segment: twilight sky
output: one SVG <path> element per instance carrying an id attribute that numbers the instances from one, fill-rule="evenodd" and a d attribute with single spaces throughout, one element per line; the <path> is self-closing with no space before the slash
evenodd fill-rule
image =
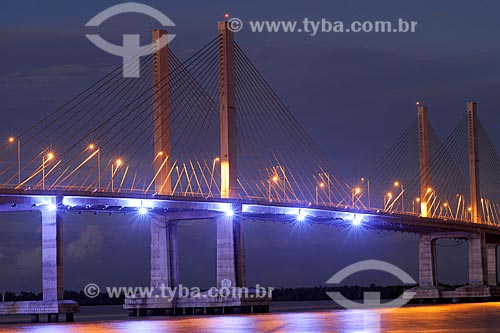
<path id="1" fill-rule="evenodd" d="M 416 117 L 415 100 L 421 100 L 429 107 L 431 122 L 443 139 L 464 115 L 466 100 L 479 102 L 480 118 L 496 144 L 500 141 L 500 125 L 497 107 L 500 103 L 500 42 L 499 3 L 493 0 L 392 1 L 388 0 L 255 1 L 159 0 L 142 2 L 160 10 L 176 22 L 176 27 L 168 30 L 177 35 L 171 47 L 182 60 L 215 36 L 217 22 L 226 11 L 243 20 L 301 20 L 306 17 L 312 20 L 397 20 L 401 18 L 418 21 L 417 33 L 320 33 L 315 36 L 297 33 L 252 33 L 247 28 L 236 34 L 237 40 L 305 128 L 346 178 L 355 179 L 364 176 L 384 151 Z M 0 14 L 0 93 L 1 107 L 0 138 L 19 132 L 88 86 L 122 60 L 100 50 L 86 39 L 85 33 L 96 31 L 111 42 L 119 44 L 123 33 L 141 33 L 143 44 L 150 40 L 150 30 L 158 27 L 156 21 L 137 15 L 122 15 L 111 19 L 97 29 L 84 28 L 85 23 L 101 11 L 122 1 L 7 0 L 2 2 Z M 307 227 L 300 229 L 274 223 L 248 223 L 244 225 L 249 283 L 274 286 L 298 286 L 322 284 L 339 269 L 358 260 L 371 259 L 386 260 L 406 270 L 416 278 L 417 266 L 416 236 L 362 231 L 356 233 L 323 227 Z M 148 223 L 131 216 L 67 215 L 65 219 L 65 287 L 78 290 L 91 281 L 106 286 L 122 285 L 147 286 L 149 264 Z M 40 247 L 39 216 L 35 213 L 0 215 L 0 290 L 40 290 Z M 215 230 L 213 222 L 197 221 L 183 223 L 180 230 L 181 280 L 186 285 L 205 287 L 213 284 L 215 277 Z M 440 282 L 459 283 L 466 280 L 466 245 L 439 247 Z M 371 283 L 370 275 L 363 275 L 350 282 Z M 385 281 L 382 276 L 373 282 Z"/>

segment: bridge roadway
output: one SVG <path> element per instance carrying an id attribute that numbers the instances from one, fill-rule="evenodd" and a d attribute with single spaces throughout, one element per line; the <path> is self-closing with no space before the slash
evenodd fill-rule
<path id="1" fill-rule="evenodd" d="M 78 304 L 63 299 L 62 266 L 62 212 L 72 212 L 148 214 L 152 217 L 151 230 L 151 287 L 157 286 L 161 283 L 171 287 L 178 286 L 177 225 L 179 221 L 197 219 L 215 219 L 217 223 L 217 283 L 219 288 L 229 281 L 234 288 L 244 287 L 246 282 L 246 272 L 242 234 L 239 224 L 242 218 L 298 223 L 322 224 L 348 228 L 361 228 L 420 234 L 419 249 L 419 286 L 413 289 L 417 298 L 488 298 L 500 296 L 497 286 L 497 247 L 500 243 L 500 228 L 494 225 L 433 218 L 423 218 L 416 215 L 369 210 L 361 210 L 342 207 L 329 207 L 260 201 L 176 196 L 153 196 L 144 194 L 65 191 L 30 191 L 5 189 L 0 191 L 0 212 L 27 211 L 40 210 L 42 217 L 42 277 L 43 301 L 31 302 L 10 302 L 0 303 L 0 314 L 31 314 L 33 322 L 38 322 L 40 314 L 48 314 L 48 321 L 59 321 L 59 314 L 66 314 L 66 321 L 73 321 L 73 313 L 78 312 Z M 222 313 L 248 312 L 268 309 L 270 299 L 259 303 L 254 300 L 240 298 L 201 304 L 186 299 L 167 303 L 156 299 L 126 300 L 124 308 L 129 310 L 131 315 L 179 313 L 178 309 L 183 308 L 181 313 L 195 313 L 202 308 L 203 313 L 213 313 L 209 309 L 220 308 Z M 454 238 L 467 239 L 469 243 L 469 285 L 454 291 L 443 291 L 438 287 L 436 249 L 436 240 L 441 238 Z"/>
<path id="2" fill-rule="evenodd" d="M 375 209 L 370 210 L 352 209 L 348 207 L 336 207 L 274 202 L 268 202 L 264 200 L 241 200 L 214 198 L 207 198 L 188 196 L 157 196 L 129 193 L 66 191 L 32 191 L 0 189 L 0 212 L 25 211 L 31 211 L 44 206 L 57 205 L 59 212 L 136 213 L 142 207 L 147 209 L 149 214 L 166 214 L 184 212 L 187 219 L 213 218 L 223 213 L 234 211 L 239 217 L 289 222 L 297 222 L 299 214 L 308 223 L 326 224 L 342 227 L 352 227 L 354 219 L 360 222 L 357 226 L 362 228 L 422 234 L 434 232 L 475 232 L 482 231 L 490 238 L 500 240 L 500 226 L 441 218 L 423 218 L 416 214 L 396 212 L 387 212 Z"/>

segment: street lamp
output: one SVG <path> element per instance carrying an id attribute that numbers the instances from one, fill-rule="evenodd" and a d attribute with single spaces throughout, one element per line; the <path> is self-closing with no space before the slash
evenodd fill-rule
<path id="1" fill-rule="evenodd" d="M 401 192 L 401 203 L 402 209 L 400 210 L 404 213 L 405 208 L 404 205 L 404 188 L 402 184 L 398 181 L 395 181 L 394 183 L 394 187 L 399 188 L 400 188 Z"/>
<path id="2" fill-rule="evenodd" d="M 212 195 L 212 187 L 213 181 L 215 170 L 216 163 L 220 162 L 220 158 L 218 157 L 217 157 L 213 159 L 212 169 L 211 172 L 211 176 L 209 188 L 209 197 L 213 196 Z"/>
<path id="3" fill-rule="evenodd" d="M 367 178 L 361 178 L 361 181 L 364 182 L 366 181 L 367 185 L 368 204 L 368 208 L 370 211 L 371 207 L 371 195 L 370 184 L 370 180 Z"/>
<path id="4" fill-rule="evenodd" d="M 49 152 L 49 153 L 43 156 L 42 161 L 42 190 L 45 190 L 45 163 L 50 160 L 54 158 L 54 154 L 51 152 Z"/>
<path id="5" fill-rule="evenodd" d="M 319 205 L 319 188 L 324 188 L 325 184 L 322 182 L 317 185 L 316 186 L 316 205 Z"/>
<path id="6" fill-rule="evenodd" d="M 330 176 L 328 172 L 323 172 L 319 174 L 319 175 L 322 181 L 323 179 L 322 175 L 324 175 L 326 179 L 326 184 L 325 186 L 327 187 L 328 201 L 329 205 L 332 205 L 331 194 L 331 183 Z"/>
<path id="7" fill-rule="evenodd" d="M 97 146 L 93 144 L 90 144 L 88 147 L 89 150 L 92 150 L 97 149 L 97 157 L 98 179 L 98 191 L 100 191 L 101 185 L 101 154 L 100 147 Z"/>
<path id="8" fill-rule="evenodd" d="M 385 211 L 387 207 L 390 202 L 391 198 L 392 200 L 393 194 L 390 192 L 389 192 L 385 195 L 384 196 L 384 209 Z"/>
<path id="9" fill-rule="evenodd" d="M 272 199 L 271 196 L 271 185 L 273 181 L 275 184 L 279 181 L 279 177 L 277 176 L 273 176 L 268 182 L 268 200 L 270 203 Z"/>
<path id="10" fill-rule="evenodd" d="M 444 217 L 448 216 L 447 215 L 447 212 L 449 205 L 446 201 L 444 204 L 443 202 L 444 213 Z"/>
<path id="11" fill-rule="evenodd" d="M 415 201 L 417 204 L 420 203 L 421 199 L 418 197 L 413 200 L 412 201 L 412 212 L 414 215 L 415 211 Z"/>
<path id="12" fill-rule="evenodd" d="M 117 159 L 114 164 L 111 165 L 111 184 L 112 192 L 114 192 L 114 177 L 117 171 L 118 167 L 120 167 L 122 164 L 123 163 L 121 159 Z M 116 163 L 116 168 L 115 166 Z"/>
<path id="13" fill-rule="evenodd" d="M 352 206 L 354 209 L 355 201 L 355 196 L 359 195 L 362 192 L 360 187 L 355 187 L 352 191 Z"/>
<path id="14" fill-rule="evenodd" d="M 20 139 L 14 137 L 10 137 L 8 140 L 10 144 L 11 143 L 17 142 L 17 153 L 18 171 L 18 183 L 19 187 L 21 184 L 21 144 Z"/>

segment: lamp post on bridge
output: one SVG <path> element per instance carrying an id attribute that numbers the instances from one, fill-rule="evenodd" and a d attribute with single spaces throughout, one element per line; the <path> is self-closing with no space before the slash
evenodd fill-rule
<path id="1" fill-rule="evenodd" d="M 117 171 L 118 167 L 120 167 L 122 163 L 123 163 L 121 159 L 117 159 L 115 162 L 116 163 L 116 167 L 114 167 L 114 163 L 111 166 L 111 189 L 113 193 L 114 191 L 114 177 Z"/>
<path id="2" fill-rule="evenodd" d="M 370 180 L 368 178 L 364 177 L 360 179 L 362 180 L 360 181 L 365 182 L 365 180 L 367 184 L 367 188 L 368 204 L 368 208 L 370 211 L 371 207 L 371 197 Z"/>
<path id="3" fill-rule="evenodd" d="M 212 197 L 213 195 L 212 190 L 212 186 L 214 178 L 215 170 L 216 163 L 220 162 L 220 158 L 218 157 L 214 158 L 213 160 L 211 174 L 209 188 L 209 197 Z"/>
<path id="4" fill-rule="evenodd" d="M 93 144 L 88 145 L 88 149 L 92 150 L 97 149 L 97 161 L 98 175 L 98 179 L 97 186 L 99 192 L 101 188 L 101 154 L 100 147 Z"/>
<path id="5" fill-rule="evenodd" d="M 442 206 L 443 206 L 444 214 L 444 216 L 442 217 L 446 218 L 448 211 L 450 208 L 449 209 L 449 205 L 446 201 Z"/>
<path id="6" fill-rule="evenodd" d="M 404 212 L 405 210 L 404 203 L 404 188 L 402 184 L 398 181 L 395 181 L 394 183 L 394 187 L 399 188 L 401 192 L 401 207 L 402 205 L 401 212 L 405 213 Z"/>
<path id="7" fill-rule="evenodd" d="M 272 182 L 274 182 L 276 185 L 279 180 L 279 178 L 278 176 L 274 176 L 269 180 L 268 181 L 268 201 L 270 202 L 272 201 L 271 192 L 272 188 L 271 187 Z"/>
<path id="8" fill-rule="evenodd" d="M 316 192 L 315 190 L 316 196 L 316 205 L 319 205 L 319 188 L 324 188 L 325 184 L 322 182 L 317 185 L 316 186 Z"/>
<path id="9" fill-rule="evenodd" d="M 421 202 L 421 199 L 418 197 L 413 200 L 412 201 L 412 213 L 415 214 L 415 203 L 417 203 L 417 204 Z"/>
<path id="10" fill-rule="evenodd" d="M 472 211 L 473 209 L 470 205 L 467 209 L 467 210 L 469 214 L 469 221 L 473 221 L 473 216 Z"/>
<path id="11" fill-rule="evenodd" d="M 11 137 L 8 139 L 9 143 L 12 143 L 17 142 L 17 155 L 18 173 L 18 186 L 22 185 L 21 184 L 21 142 L 19 138 Z"/>
<path id="12" fill-rule="evenodd" d="M 329 204 L 332 205 L 331 196 L 331 183 L 330 176 L 328 172 L 323 172 L 319 174 L 320 178 L 322 178 L 321 175 L 324 175 L 326 179 L 326 183 L 328 199 Z M 322 181 L 323 184 L 323 179 L 321 179 Z"/>
<path id="13" fill-rule="evenodd" d="M 394 195 L 390 192 L 389 192 L 385 195 L 384 196 L 384 211 L 387 210 L 387 206 L 388 206 L 393 196 Z"/>
<path id="14" fill-rule="evenodd" d="M 355 187 L 352 191 L 352 208 L 356 207 L 355 206 L 356 196 L 360 194 L 362 192 L 360 187 Z"/>
<path id="15" fill-rule="evenodd" d="M 43 156 L 42 159 L 42 190 L 45 190 L 45 163 L 50 160 L 54 158 L 54 154 L 50 152 L 49 153 Z"/>

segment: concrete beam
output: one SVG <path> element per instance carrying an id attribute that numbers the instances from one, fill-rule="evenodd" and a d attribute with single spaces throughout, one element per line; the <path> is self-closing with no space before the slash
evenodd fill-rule
<path id="1" fill-rule="evenodd" d="M 460 232 L 456 231 L 458 232 L 450 232 L 430 233 L 429 235 L 432 240 L 443 239 L 469 239 L 471 234 L 472 233 L 466 232 Z"/>
<path id="2" fill-rule="evenodd" d="M 266 214 L 271 215 L 281 215 L 298 216 L 299 214 L 316 218 L 335 219 L 342 219 L 346 221 L 352 221 L 356 213 L 352 212 L 336 211 L 329 210 L 303 207 L 285 206 L 270 205 L 250 204 L 242 203 L 242 212 L 245 214 L 251 214 L 262 215 Z M 377 215 L 371 214 L 357 214 L 362 215 L 367 219 L 368 219 Z"/>
<path id="3" fill-rule="evenodd" d="M 137 208 L 141 207 L 152 208 L 177 209 L 208 211 L 221 212 L 225 212 L 231 207 L 231 203 L 225 202 L 203 201 L 190 198 L 178 199 L 180 200 L 146 198 L 142 199 L 138 198 L 127 198 L 105 197 L 79 196 L 65 196 L 62 203 L 67 206 L 98 206 L 100 205 L 124 207 L 133 207 Z"/>

